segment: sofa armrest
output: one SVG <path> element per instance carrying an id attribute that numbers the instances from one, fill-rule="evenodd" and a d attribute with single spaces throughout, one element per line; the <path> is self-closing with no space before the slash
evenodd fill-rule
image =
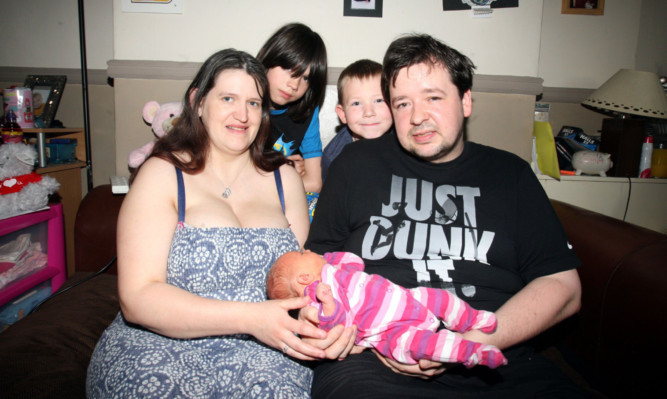
<path id="1" fill-rule="evenodd" d="M 656 387 L 667 370 L 659 354 L 664 338 L 667 334 L 667 320 L 664 315 L 667 308 L 667 265 L 665 261 L 667 253 L 667 235 L 650 230 L 582 208 L 552 200 L 552 204 L 582 265 L 578 270 L 582 285 L 582 305 L 573 331 L 569 332 L 567 343 L 597 374 L 606 386 L 606 391 L 636 396 L 640 392 L 649 392 L 650 387 Z"/>

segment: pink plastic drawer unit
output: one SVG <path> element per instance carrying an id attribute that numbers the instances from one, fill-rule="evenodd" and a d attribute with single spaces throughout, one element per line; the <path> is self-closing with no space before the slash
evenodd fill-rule
<path id="1" fill-rule="evenodd" d="M 16 280 L 7 280 L 7 271 L 11 269 L 6 263 L 3 268 L 5 277 L 2 281 L 2 288 L 0 288 L 0 306 L 6 303 L 41 283 L 50 280 L 51 284 L 51 292 L 55 292 L 64 282 L 66 278 L 66 267 L 62 204 L 54 204 L 45 210 L 0 220 L 0 247 L 17 239 L 21 236 L 30 238 L 30 244 L 38 244 L 41 251 L 46 253 L 47 258 L 46 266 L 28 274 L 18 276 Z"/>

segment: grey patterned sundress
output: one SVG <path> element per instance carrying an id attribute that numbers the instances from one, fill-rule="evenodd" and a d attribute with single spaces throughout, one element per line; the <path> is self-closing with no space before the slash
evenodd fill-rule
<path id="1" fill-rule="evenodd" d="M 279 352 L 262 344 L 249 335 L 220 336 L 195 339 L 172 339 L 127 323 L 120 313 L 98 341 L 88 368 L 87 393 L 88 398 L 169 398 L 308 398 L 313 374 L 311 370 Z M 276 259 L 285 252 L 299 249 L 298 241 L 290 229 L 266 228 L 195 228 L 182 223 L 183 215 L 172 241 L 168 262 L 167 282 L 201 296 L 223 300 L 257 302 L 266 300 L 265 285 L 267 272 Z"/>

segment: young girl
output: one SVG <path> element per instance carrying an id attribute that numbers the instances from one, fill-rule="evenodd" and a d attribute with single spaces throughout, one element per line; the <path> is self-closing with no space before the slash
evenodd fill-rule
<path id="1" fill-rule="evenodd" d="M 273 148 L 293 160 L 302 178 L 307 193 L 319 193 L 322 184 L 321 171 L 322 146 L 319 129 L 319 109 L 324 100 L 327 70 L 327 58 L 325 45 L 320 36 L 305 25 L 298 23 L 293 23 L 284 26 L 274 33 L 259 51 L 257 58 L 267 70 L 271 103 L 271 120 Z"/>

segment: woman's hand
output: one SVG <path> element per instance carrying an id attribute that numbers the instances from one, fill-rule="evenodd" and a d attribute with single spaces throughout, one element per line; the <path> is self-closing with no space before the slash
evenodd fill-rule
<path id="1" fill-rule="evenodd" d="M 364 348 L 355 347 L 354 344 L 357 332 L 356 326 L 346 327 L 341 324 L 330 330 L 324 338 L 308 337 L 302 336 L 304 341 L 316 347 L 324 350 L 326 359 L 332 359 L 342 360 L 351 353 L 360 353 Z M 311 305 L 302 309 L 299 313 L 299 320 L 309 323 L 313 327 L 319 324 L 318 310 Z"/>
<path id="2" fill-rule="evenodd" d="M 248 329 L 249 333 L 262 342 L 292 357 L 302 360 L 315 360 L 324 359 L 327 355 L 324 350 L 301 339 L 296 334 L 306 337 L 312 337 L 313 342 L 327 337 L 326 332 L 317 328 L 310 323 L 294 319 L 288 315 L 288 310 L 304 308 L 309 302 L 309 297 L 301 297 L 282 300 L 271 300 L 253 304 L 255 306 L 260 307 L 251 319 L 251 325 Z"/>
<path id="3" fill-rule="evenodd" d="M 383 364 L 392 370 L 393 372 L 404 375 L 424 379 L 429 379 L 442 373 L 446 370 L 445 364 L 425 359 L 420 359 L 418 364 L 405 364 L 386 357 L 373 348 L 372 350 Z"/>
<path id="4" fill-rule="evenodd" d="M 299 175 L 303 177 L 306 173 L 305 162 L 302 156 L 298 154 L 294 154 L 287 157 L 287 159 L 288 159 L 294 162 L 294 166 Z"/>

